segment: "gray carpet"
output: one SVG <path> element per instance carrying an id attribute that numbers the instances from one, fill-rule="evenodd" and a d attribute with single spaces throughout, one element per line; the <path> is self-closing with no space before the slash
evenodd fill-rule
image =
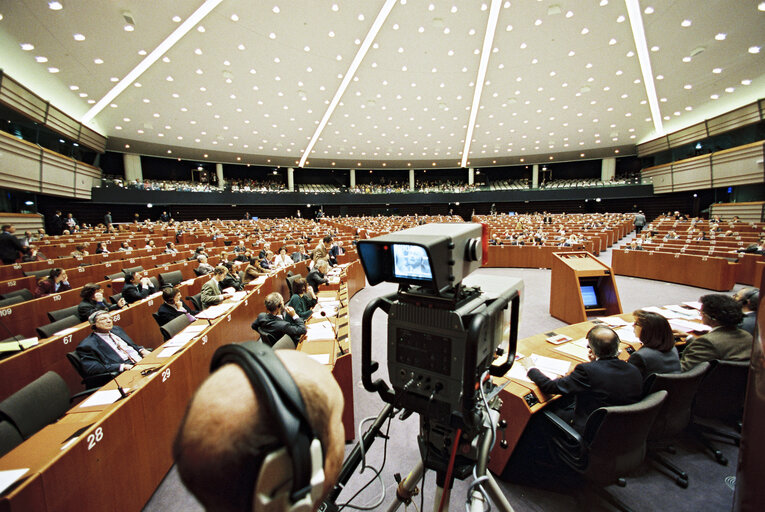
<path id="1" fill-rule="evenodd" d="M 689 489 L 680 489 L 669 479 L 647 464 L 633 475 L 628 475 L 626 488 L 610 486 L 608 491 L 626 502 L 636 510 L 660 510 L 672 508 L 676 512 L 730 509 L 734 492 L 724 479 L 734 474 L 738 451 L 734 446 L 719 444 L 731 463 L 726 467 L 715 463 L 691 438 L 679 442 L 678 453 L 671 458 L 690 474 Z M 506 497 L 517 512 L 537 511 L 608 510 L 582 492 L 583 486 L 578 482 L 550 481 L 546 479 L 522 484 L 498 481 Z M 384 486 L 386 493 L 386 505 L 395 494 L 394 473 L 406 475 L 419 459 L 416 439 L 420 420 L 414 415 L 405 421 L 395 420 L 391 423 L 386 465 L 382 473 L 382 483 L 374 482 L 353 501 L 358 506 L 374 504 Z M 510 276 L 523 279 L 525 287 L 519 338 L 555 329 L 565 324 L 549 316 L 550 271 L 537 269 L 480 269 L 481 274 Z M 673 304 L 696 299 L 709 291 L 697 288 L 634 278 L 617 276 L 616 280 L 623 310 L 629 312 L 644 306 Z M 360 368 L 361 312 L 372 298 L 395 291 L 395 285 L 381 284 L 361 291 L 350 301 L 352 349 L 354 355 L 355 415 L 357 424 L 363 418 L 377 415 L 384 404 L 377 396 L 366 392 L 361 385 Z M 174 468 L 168 474 L 144 510 L 149 511 L 186 511 L 203 510 L 183 487 Z M 379 312 L 375 315 L 373 327 L 373 359 L 381 362 L 380 375 L 385 375 L 386 345 L 386 316 Z M 374 475 L 368 468 L 361 474 L 355 473 L 337 503 L 346 501 Z M 449 511 L 465 510 L 466 482 L 457 481 L 452 494 Z M 427 472 L 425 486 L 425 509 L 433 509 L 434 472 Z M 378 439 L 372 448 L 367 463 L 378 468 L 383 456 L 383 439 Z M 610 250 L 600 255 L 605 262 L 610 262 Z M 385 510 L 387 506 L 376 506 L 373 510 Z M 353 446 L 347 445 L 346 454 Z"/>

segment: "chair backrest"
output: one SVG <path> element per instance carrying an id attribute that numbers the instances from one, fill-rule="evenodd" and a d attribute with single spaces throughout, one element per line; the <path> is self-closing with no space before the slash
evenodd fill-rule
<path id="1" fill-rule="evenodd" d="M 702 418 L 708 418 L 734 420 L 741 419 L 746 391 L 749 366 L 749 361 L 732 361 L 716 360 L 710 362 L 710 368 L 705 378 L 701 382 L 695 396 L 691 415 Z"/>
<path id="2" fill-rule="evenodd" d="M 118 273 L 109 274 L 105 276 L 107 280 L 124 279 L 125 275 L 123 272 L 116 272 Z"/>
<path id="3" fill-rule="evenodd" d="M 12 423 L 8 421 L 0 421 L 0 457 L 1 457 L 23 442 L 23 437 Z"/>
<path id="4" fill-rule="evenodd" d="M 58 332 L 81 323 L 80 318 L 76 315 L 72 315 L 43 326 L 37 327 L 36 330 L 40 339 L 44 339 L 52 336 Z"/>
<path id="5" fill-rule="evenodd" d="M 5 307 L 24 302 L 24 298 L 22 296 L 18 295 L 17 296 L 13 296 L 8 298 L 0 299 L 0 307 Z"/>
<path id="6" fill-rule="evenodd" d="M 70 394 L 66 382 L 55 372 L 49 371 L 0 403 L 0 417 L 9 421 L 15 426 L 25 440 L 47 425 L 56 421 L 65 414 L 69 408 L 70 400 Z"/>
<path id="7" fill-rule="evenodd" d="M 159 280 L 155 277 L 150 277 L 149 279 L 151 283 L 155 290 L 155 291 L 159 291 L 161 287 L 160 284 Z"/>
<path id="8" fill-rule="evenodd" d="M 159 279 L 163 286 L 174 286 L 178 284 L 183 281 L 183 276 L 181 270 L 175 270 L 175 271 L 160 273 L 159 275 Z"/>
<path id="9" fill-rule="evenodd" d="M 201 299 L 201 292 L 194 295 L 186 297 L 186 300 L 190 301 L 194 310 L 200 312 L 204 309 L 203 306 Z"/>
<path id="10" fill-rule="evenodd" d="M 26 277 L 33 276 L 37 279 L 43 279 L 49 277 L 50 272 L 50 268 L 46 269 L 31 271 L 25 271 L 24 274 Z"/>
<path id="11" fill-rule="evenodd" d="M 2 299 L 6 299 L 17 296 L 21 296 L 24 301 L 31 300 L 35 297 L 30 290 L 24 288 L 22 289 L 16 290 L 8 292 L 2 295 Z"/>
<path id="12" fill-rule="evenodd" d="M 294 293 L 293 290 L 293 283 L 298 279 L 302 278 L 303 277 L 299 274 L 295 274 L 288 277 L 287 277 L 286 281 L 287 287 L 289 291 L 290 297 Z"/>
<path id="13" fill-rule="evenodd" d="M 589 415 L 582 438 L 587 445 L 588 458 L 586 467 L 583 472 L 588 479 L 602 483 L 612 483 L 618 477 L 638 467 L 645 458 L 647 437 L 651 427 L 667 395 L 667 391 L 658 391 L 647 396 L 635 404 L 600 408 Z"/>
<path id="14" fill-rule="evenodd" d="M 273 336 L 265 332 L 259 328 L 257 330 L 258 334 L 259 332 L 260 337 L 263 342 L 264 343 L 269 346 L 272 347 L 274 346 L 277 340 L 274 339 Z"/>
<path id="15" fill-rule="evenodd" d="M 286 349 L 290 349 L 295 350 L 296 346 L 294 342 L 290 336 L 285 334 L 277 342 L 273 344 L 272 349 L 275 350 Z"/>
<path id="16" fill-rule="evenodd" d="M 650 375 L 646 382 L 647 394 L 663 390 L 667 391 L 668 395 L 662 406 L 649 434 L 649 439 L 664 439 L 672 437 L 683 431 L 690 423 L 693 400 L 699 386 L 710 366 L 707 361 L 684 373 L 662 374 Z"/>
<path id="17" fill-rule="evenodd" d="M 180 315 L 175 318 L 169 322 L 160 327 L 161 332 L 166 342 L 168 340 L 180 332 L 187 326 L 192 322 L 189 319 L 186 315 Z"/>
<path id="18" fill-rule="evenodd" d="M 73 306 L 48 312 L 47 315 L 52 323 L 62 319 L 73 315 L 77 316 L 78 305 Z"/>
<path id="19" fill-rule="evenodd" d="M 122 293 L 118 293 L 113 295 L 109 298 L 112 303 L 112 304 L 117 305 L 119 301 L 122 297 Z"/>
<path id="20" fill-rule="evenodd" d="M 79 355 L 75 350 L 66 354 L 67 359 L 82 379 L 82 382 L 87 389 L 98 388 L 104 385 L 113 379 L 117 372 L 113 373 L 105 373 L 94 375 L 89 375 L 85 370 Z"/>
<path id="21" fill-rule="evenodd" d="M 160 321 L 159 316 L 157 312 L 153 312 L 155 313 L 152 313 L 152 316 L 157 323 L 159 327 L 163 327 L 162 326 L 160 323 Z"/>
<path id="22" fill-rule="evenodd" d="M 122 272 L 126 274 L 129 273 L 141 272 L 145 269 L 141 266 L 135 266 L 137 267 L 124 268 Z"/>

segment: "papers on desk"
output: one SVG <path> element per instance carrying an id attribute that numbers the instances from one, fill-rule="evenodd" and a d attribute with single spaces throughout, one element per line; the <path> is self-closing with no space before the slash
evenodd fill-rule
<path id="1" fill-rule="evenodd" d="M 236 305 L 233 303 L 221 303 L 223 304 L 214 305 L 195 315 L 197 319 L 214 319 L 224 315 L 232 308 Z"/>
<path id="2" fill-rule="evenodd" d="M 335 333 L 329 321 L 318 322 L 307 326 L 306 342 L 307 341 L 335 339 Z"/>
<path id="3" fill-rule="evenodd" d="M 643 311 L 652 312 L 663 316 L 668 319 L 672 318 L 676 318 L 679 316 L 675 312 L 658 307 L 654 306 L 650 306 L 642 308 Z"/>
<path id="4" fill-rule="evenodd" d="M 701 315 L 699 310 L 685 308 L 679 305 L 667 305 L 664 309 L 670 310 L 680 316 L 679 318 L 695 320 L 701 320 Z"/>
<path id="5" fill-rule="evenodd" d="M 264 284 L 268 276 L 262 275 L 260 276 L 257 277 L 257 278 L 250 282 L 250 284 L 260 285 Z"/>
<path id="6" fill-rule="evenodd" d="M 531 354 L 530 359 L 539 370 L 551 379 L 555 379 L 567 373 L 570 368 L 570 361 L 552 358 L 536 354 Z"/>
<path id="7" fill-rule="evenodd" d="M 509 372 L 505 373 L 505 377 L 523 381 L 528 382 L 532 382 L 527 376 L 527 370 L 519 363 L 514 363 Z"/>
<path id="8" fill-rule="evenodd" d="M 18 479 L 29 471 L 29 468 L 20 468 L 22 469 L 6 470 L 0 471 L 0 494 L 4 493 L 9 487 L 15 483 Z"/>
<path id="9" fill-rule="evenodd" d="M 328 365 L 330 362 L 330 354 L 308 354 L 308 356 L 323 365 Z"/>
<path id="10" fill-rule="evenodd" d="M 628 326 L 615 330 L 620 340 L 624 342 L 641 343 L 639 338 L 635 335 L 634 330 L 632 326 Z"/>
<path id="11" fill-rule="evenodd" d="M 239 302 L 243 300 L 247 297 L 248 293 L 249 292 L 243 291 L 236 291 L 233 293 L 233 297 L 229 300 L 231 300 Z"/>
<path id="12" fill-rule="evenodd" d="M 122 396 L 118 389 L 111 389 L 107 390 L 98 390 L 80 404 L 79 407 L 82 408 L 106 405 L 112 404 L 121 398 Z M 131 388 L 122 388 L 127 393 Z"/>
<path id="13" fill-rule="evenodd" d="M 689 307 L 694 309 L 700 311 L 702 306 L 701 302 L 695 301 L 691 301 L 689 302 L 683 302 L 682 304 Z"/>
<path id="14" fill-rule="evenodd" d="M 183 281 L 177 286 L 184 285 L 191 285 L 194 283 L 194 279 L 189 279 L 184 281 Z"/>
<path id="15" fill-rule="evenodd" d="M 557 334 L 546 338 L 546 341 L 555 345 L 559 345 L 567 342 L 572 340 L 572 338 L 563 334 Z"/>
<path id="16" fill-rule="evenodd" d="M 669 323 L 672 329 L 684 332 L 697 332 L 701 333 L 710 331 L 712 328 L 704 324 L 697 322 L 692 322 L 687 320 L 681 319 L 670 319 Z"/>
<path id="17" fill-rule="evenodd" d="M 39 344 L 37 336 L 32 338 L 28 338 L 17 341 L 9 341 L 0 343 L 0 353 L 13 352 L 24 350 L 31 347 Z"/>
<path id="18" fill-rule="evenodd" d="M 200 324 L 198 325 L 190 325 L 177 334 L 163 345 L 163 349 L 157 354 L 157 358 L 166 358 L 171 356 L 185 347 L 190 341 L 201 333 L 201 332 L 209 326 Z"/>
<path id="19" fill-rule="evenodd" d="M 611 327 L 620 327 L 630 325 L 630 323 L 621 318 L 617 316 L 611 316 L 607 317 L 599 317 L 596 319 Z"/>
<path id="20" fill-rule="evenodd" d="M 70 334 L 78 330 L 79 326 L 75 326 L 57 332 L 52 335 L 55 336 L 62 336 Z"/>
<path id="21" fill-rule="evenodd" d="M 584 337 L 565 344 L 555 347 L 555 350 L 585 362 L 589 361 L 588 343 Z"/>

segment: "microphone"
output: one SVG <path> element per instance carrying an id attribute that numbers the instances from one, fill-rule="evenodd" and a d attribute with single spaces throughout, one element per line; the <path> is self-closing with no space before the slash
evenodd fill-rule
<path id="1" fill-rule="evenodd" d="M 0 324 L 5 331 L 8 335 L 10 339 L 17 342 L 19 347 L 19 351 L 24 351 L 25 349 L 20 340 L 14 335 L 11 332 L 7 327 L 2 320 L 0 320 Z"/>
<path id="2" fill-rule="evenodd" d="M 338 338 L 338 333 L 335 325 L 332 321 L 328 319 L 331 327 L 335 336 L 340 354 L 341 355 L 345 355 L 346 352 L 343 349 Z M 327 314 L 326 311 L 322 310 L 320 314 L 320 316 L 327 318 Z"/>

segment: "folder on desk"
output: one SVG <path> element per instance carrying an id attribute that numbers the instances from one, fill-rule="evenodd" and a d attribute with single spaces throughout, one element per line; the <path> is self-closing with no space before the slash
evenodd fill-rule
<path id="1" fill-rule="evenodd" d="M 0 353 L 11 353 L 16 352 L 27 349 L 31 347 L 39 344 L 38 338 L 36 337 L 14 341 L 9 341 L 0 343 Z"/>

